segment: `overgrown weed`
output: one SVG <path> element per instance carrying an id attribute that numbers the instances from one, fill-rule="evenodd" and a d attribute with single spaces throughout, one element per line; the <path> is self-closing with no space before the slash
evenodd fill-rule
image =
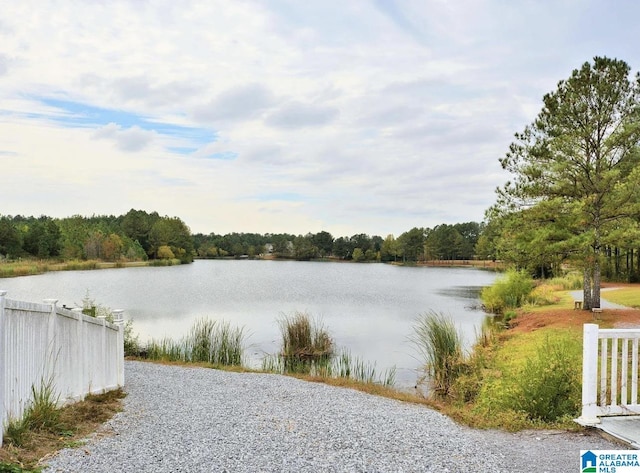
<path id="1" fill-rule="evenodd" d="M 13 420 L 9 424 L 19 425 L 20 433 L 6 431 L 2 448 L 0 448 L 0 473 L 5 471 L 19 473 L 39 472 L 48 455 L 67 447 L 79 445 L 88 434 L 121 410 L 121 399 L 127 395 L 120 389 L 97 395 L 89 395 L 82 401 L 61 408 L 57 407 L 58 399 L 50 382 L 43 382 L 41 387 L 34 389 L 34 401 L 20 420 Z"/>

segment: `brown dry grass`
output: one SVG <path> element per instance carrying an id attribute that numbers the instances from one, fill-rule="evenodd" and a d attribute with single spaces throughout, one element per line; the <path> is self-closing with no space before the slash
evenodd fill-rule
<path id="1" fill-rule="evenodd" d="M 54 432 L 46 431 L 34 431 L 29 433 L 27 440 L 21 448 L 5 442 L 0 450 L 0 465 L 5 464 L 17 465 L 27 471 L 32 470 L 54 453 L 66 447 L 76 447 L 82 444 L 84 439 L 89 435 L 97 431 L 101 425 L 122 409 L 121 400 L 127 395 L 121 390 L 116 390 L 100 395 L 89 395 L 82 401 L 62 408 L 60 420 L 61 428 Z"/>

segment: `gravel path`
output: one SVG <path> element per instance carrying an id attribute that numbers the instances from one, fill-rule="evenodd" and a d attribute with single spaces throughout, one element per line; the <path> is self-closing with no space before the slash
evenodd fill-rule
<path id="1" fill-rule="evenodd" d="M 208 369 L 167 366 L 138 362 L 126 362 L 127 397 L 124 401 L 124 411 L 118 414 L 86 444 L 78 448 L 65 450 L 48 461 L 46 472 L 260 472 L 514 472 L 535 471 L 539 472 L 578 471 L 580 449 L 623 449 L 620 445 L 605 440 L 597 434 L 581 434 L 558 432 L 527 432 L 515 434 L 493 431 L 479 431 L 457 425 L 445 416 L 425 407 L 382 398 L 358 392 L 276 375 L 226 372 Z"/>

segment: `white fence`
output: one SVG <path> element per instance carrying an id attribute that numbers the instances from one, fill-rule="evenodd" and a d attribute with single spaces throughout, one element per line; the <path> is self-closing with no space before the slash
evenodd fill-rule
<path id="1" fill-rule="evenodd" d="M 6 299 L 6 291 L 0 291 L 0 410 L 0 446 L 4 429 L 9 419 L 20 418 L 33 397 L 32 387 L 39 390 L 43 382 L 51 381 L 61 404 L 80 400 L 90 393 L 101 393 L 124 386 L 124 331 L 122 310 L 113 310 L 115 323 L 109 323 L 103 318 L 95 318 L 85 315 L 81 311 L 57 307 L 55 299 L 48 299 L 41 304 Z"/>
<path id="2" fill-rule="evenodd" d="M 599 329 L 598 324 L 584 324 L 583 344 L 582 414 L 576 421 L 583 425 L 594 425 L 600 422 L 599 418 L 605 416 L 628 415 L 640 415 L 640 406 L 638 397 L 639 351 L 640 329 Z"/>

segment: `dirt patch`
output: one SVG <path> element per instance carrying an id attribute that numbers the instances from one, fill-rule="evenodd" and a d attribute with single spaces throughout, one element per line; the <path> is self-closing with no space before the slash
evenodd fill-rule
<path id="1" fill-rule="evenodd" d="M 547 311 L 531 312 L 522 312 L 511 323 L 513 333 L 526 333 L 534 331 L 544 327 L 567 328 L 581 328 L 583 324 L 590 323 L 595 323 L 604 328 L 640 328 L 640 309 L 605 309 L 596 319 L 591 312 L 584 310 L 562 309 L 551 309 Z"/>

